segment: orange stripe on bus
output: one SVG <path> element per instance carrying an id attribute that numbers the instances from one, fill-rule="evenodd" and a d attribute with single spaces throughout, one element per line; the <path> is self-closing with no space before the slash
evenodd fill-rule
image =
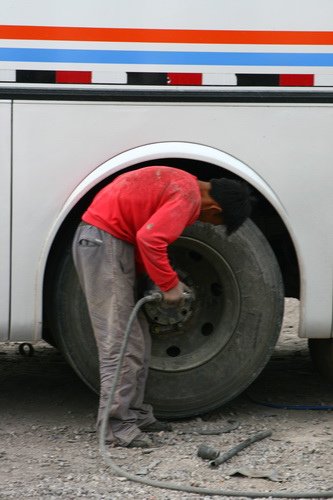
<path id="1" fill-rule="evenodd" d="M 113 28 L 67 27 L 63 27 L 0 25 L 0 39 L 81 41 L 102 42 L 130 42 L 153 43 L 192 43 L 215 44 L 251 44 L 302 45 L 333 45 L 333 32 L 329 31 L 252 31 L 230 30 L 189 30 Z"/>

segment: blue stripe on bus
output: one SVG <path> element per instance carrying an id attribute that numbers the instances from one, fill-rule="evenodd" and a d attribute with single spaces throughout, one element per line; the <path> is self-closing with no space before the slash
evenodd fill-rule
<path id="1" fill-rule="evenodd" d="M 0 61 L 64 63 L 86 63 L 109 64 L 143 64 L 178 65 L 247 66 L 333 66 L 333 53 L 258 53 L 236 52 L 184 52 L 162 51 L 135 51 L 111 50 L 54 49 L 14 48 L 0 48 Z"/>

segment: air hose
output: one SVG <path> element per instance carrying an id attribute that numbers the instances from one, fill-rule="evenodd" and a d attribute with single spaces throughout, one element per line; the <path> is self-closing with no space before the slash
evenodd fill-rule
<path id="1" fill-rule="evenodd" d="M 142 298 L 135 304 L 128 321 L 120 354 L 108 400 L 104 410 L 99 436 L 99 450 L 104 460 L 117 475 L 125 478 L 131 481 L 157 488 L 213 496 L 243 497 L 252 498 L 296 498 L 300 499 L 313 498 L 333 498 L 333 490 L 329 491 L 313 492 L 291 492 L 287 491 L 281 492 L 261 492 L 253 490 L 249 491 L 238 491 L 214 489 L 208 488 L 183 485 L 171 482 L 167 482 L 142 478 L 126 471 L 114 463 L 113 459 L 107 454 L 106 439 L 109 412 L 113 402 L 129 338 L 133 322 L 140 309 L 145 303 L 155 301 L 160 301 L 164 298 L 160 292 L 154 292 Z"/>

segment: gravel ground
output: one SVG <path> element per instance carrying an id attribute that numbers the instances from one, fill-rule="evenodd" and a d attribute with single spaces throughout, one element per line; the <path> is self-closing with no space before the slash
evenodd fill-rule
<path id="1" fill-rule="evenodd" d="M 253 401 L 286 405 L 333 404 L 332 388 L 315 373 L 308 354 L 307 341 L 297 338 L 298 318 L 298 301 L 288 299 L 282 335 L 271 361 L 249 390 L 222 408 L 201 417 L 173 422 L 173 432 L 155 435 L 156 448 L 145 450 L 114 448 L 109 452 L 118 465 L 140 477 L 208 488 L 247 491 L 314 491 L 333 490 L 332 441 L 333 426 L 332 412 L 323 410 L 319 411 L 280 409 L 260 404 Z M 0 344 L 1 391 L 0 396 L 0 499 L 56 499 L 60 498 L 172 500 L 177 499 L 205 499 L 209 496 L 158 489 L 129 481 L 113 473 L 100 456 L 94 427 L 98 400 L 74 374 L 57 351 L 43 343 L 38 343 L 33 356 L 19 355 L 17 344 Z M 248 437 L 262 430 L 272 430 L 271 436 L 251 446 L 216 469 L 210 468 L 207 462 L 197 456 L 198 447 L 205 443 L 224 452 Z M 236 429 L 222 433 L 231 422 Z"/>

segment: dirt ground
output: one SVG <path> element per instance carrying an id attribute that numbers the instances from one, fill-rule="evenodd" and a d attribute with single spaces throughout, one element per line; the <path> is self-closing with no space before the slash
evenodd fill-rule
<path id="1" fill-rule="evenodd" d="M 332 436 L 333 432 L 333 413 L 328 410 L 285 409 L 259 404 L 253 401 L 282 405 L 333 405 L 333 389 L 314 370 L 308 354 L 307 341 L 297 338 L 298 318 L 298 301 L 288 299 L 282 336 L 271 360 L 260 376 L 245 393 L 219 410 L 201 417 L 174 422 L 172 433 L 161 433 L 155 437 L 158 447 L 148 450 L 113 448 L 110 452 L 116 463 L 139 477 L 217 489 L 266 492 L 315 491 L 333 490 Z M 0 437 L 0 499 L 77 499 L 142 499 L 146 500 L 205 499 L 210 496 L 158 489 L 129 481 L 112 472 L 99 455 L 97 439 L 94 429 L 98 400 L 75 375 L 55 349 L 41 343 L 36 346 L 34 356 L 23 356 L 18 353 L 18 344 L 0 344 Z M 215 470 L 197 455 L 198 446 L 205 443 L 224 453 L 249 436 L 263 430 L 273 431 L 271 436 L 249 447 Z M 227 433 L 223 432 L 231 420 L 236 428 Z"/>

